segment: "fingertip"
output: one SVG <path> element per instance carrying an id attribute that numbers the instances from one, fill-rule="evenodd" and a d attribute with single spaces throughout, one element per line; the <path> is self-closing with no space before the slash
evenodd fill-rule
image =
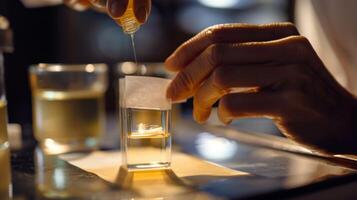
<path id="1" fill-rule="evenodd" d="M 182 100 L 178 94 L 177 91 L 177 85 L 176 87 L 175 83 L 171 83 L 167 89 L 166 94 L 166 98 L 170 99 L 173 103 L 174 102 Z"/>
<path id="2" fill-rule="evenodd" d="M 205 120 L 203 120 L 198 117 L 194 114 L 194 120 L 199 124 L 203 124 L 207 121 Z"/>
<path id="3" fill-rule="evenodd" d="M 231 117 L 229 117 L 229 115 L 225 112 L 223 107 L 222 104 L 222 98 L 219 104 L 217 114 L 220 121 L 225 125 L 229 125 L 232 121 Z"/>
<path id="4" fill-rule="evenodd" d="M 167 89 L 166 93 L 166 97 L 167 99 L 171 99 L 171 101 L 175 101 L 172 89 L 172 87 L 170 84 L 169 87 Z"/>
<path id="5" fill-rule="evenodd" d="M 222 115 L 223 114 L 218 112 L 218 117 L 221 122 L 225 125 L 229 125 L 232 121 L 233 120 L 229 118 Z"/>
<path id="6" fill-rule="evenodd" d="M 170 71 L 178 71 L 179 68 L 175 66 L 174 62 L 173 61 L 174 57 L 173 59 L 173 55 L 170 55 L 165 61 L 165 65 L 166 69 L 168 69 Z"/>
<path id="7" fill-rule="evenodd" d="M 193 116 L 194 120 L 200 124 L 204 124 L 207 120 L 210 114 L 210 112 L 208 111 L 201 110 L 195 107 L 194 109 Z"/>

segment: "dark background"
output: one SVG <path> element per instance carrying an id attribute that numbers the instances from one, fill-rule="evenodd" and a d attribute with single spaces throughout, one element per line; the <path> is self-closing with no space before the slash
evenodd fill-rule
<path id="1" fill-rule="evenodd" d="M 24 126 L 31 126 L 31 95 L 28 80 L 28 69 L 31 64 L 44 63 L 107 63 L 111 68 L 111 77 L 113 77 L 115 63 L 121 62 L 133 59 L 132 51 L 129 37 L 123 34 L 120 28 L 105 14 L 90 10 L 82 12 L 78 12 L 64 6 L 59 6 L 29 9 L 24 7 L 19 0 L 0 0 L 0 14 L 6 16 L 10 21 L 14 34 L 15 53 L 5 55 L 5 73 L 9 118 L 10 123 L 19 123 Z M 139 62 L 163 62 L 168 55 L 180 44 L 191 37 L 196 33 L 208 26 L 221 23 L 241 22 L 246 23 L 266 23 L 282 21 L 292 21 L 293 11 L 293 2 L 282 0 L 269 0 L 265 1 L 253 0 L 153 0 L 152 12 L 148 21 L 135 36 Z M 107 109 L 114 112 L 114 91 L 109 90 L 108 95 Z M 207 3 L 214 2 L 218 5 L 207 5 Z M 224 3 L 231 4 L 225 7 Z"/>

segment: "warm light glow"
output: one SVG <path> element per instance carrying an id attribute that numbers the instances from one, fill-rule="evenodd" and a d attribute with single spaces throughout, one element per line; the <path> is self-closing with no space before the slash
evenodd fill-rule
<path id="1" fill-rule="evenodd" d="M 237 4 L 238 4 L 240 0 L 198 0 L 201 4 L 209 7 L 220 8 L 228 8 L 232 7 Z"/>
<path id="2" fill-rule="evenodd" d="M 217 160 L 225 160 L 233 158 L 238 149 L 238 145 L 236 142 L 229 140 L 225 138 L 214 136 L 214 135 L 207 132 L 203 132 L 199 134 L 198 135 L 196 142 L 196 147 L 199 154 L 204 157 L 208 159 Z"/>
<path id="3" fill-rule="evenodd" d="M 69 147 L 65 145 L 61 145 L 57 143 L 52 139 L 48 139 L 48 138 L 44 140 L 44 144 L 45 148 L 48 152 L 47 153 L 51 154 L 55 154 L 65 152 L 69 150 Z"/>
<path id="4" fill-rule="evenodd" d="M 132 138 L 139 138 L 137 137 L 144 138 L 150 138 L 159 137 L 163 137 L 165 134 L 162 127 L 157 125 L 148 125 L 144 123 L 139 123 L 137 127 L 137 131 L 136 132 L 132 132 L 129 137 Z"/>
<path id="5" fill-rule="evenodd" d="M 65 174 L 64 169 L 60 168 L 55 168 L 54 171 L 53 178 L 56 189 L 65 189 L 66 183 Z"/>
<path id="6" fill-rule="evenodd" d="M 95 68 L 96 67 L 92 64 L 88 64 L 88 66 L 87 64 L 85 68 L 86 72 L 90 73 L 93 72 L 94 72 Z"/>
<path id="7" fill-rule="evenodd" d="M 49 67 L 50 70 L 48 71 L 58 72 L 62 71 L 62 67 L 59 65 L 53 65 Z"/>
<path id="8" fill-rule="evenodd" d="M 125 74 L 133 74 L 137 71 L 137 67 L 135 63 L 131 62 L 123 62 L 121 65 L 121 71 Z"/>
<path id="9" fill-rule="evenodd" d="M 158 168 L 162 167 L 162 164 L 152 163 L 149 164 L 151 165 L 138 165 L 135 167 L 144 169 L 149 168 Z"/>
<path id="10" fill-rule="evenodd" d="M 42 96 L 45 98 L 50 100 L 61 99 L 65 98 L 65 94 L 64 92 L 52 91 L 44 91 L 43 93 L 42 91 Z"/>

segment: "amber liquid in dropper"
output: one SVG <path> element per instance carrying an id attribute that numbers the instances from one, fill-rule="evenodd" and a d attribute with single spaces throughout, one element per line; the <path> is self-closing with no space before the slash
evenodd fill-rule
<path id="1" fill-rule="evenodd" d="M 113 19 L 123 28 L 123 32 L 129 35 L 130 35 L 131 39 L 132 46 L 135 63 L 137 63 L 137 57 L 134 39 L 134 35 L 136 31 L 140 28 L 141 23 L 137 20 L 134 11 L 134 5 L 133 0 L 129 0 L 127 8 L 123 15 L 121 17 Z"/>

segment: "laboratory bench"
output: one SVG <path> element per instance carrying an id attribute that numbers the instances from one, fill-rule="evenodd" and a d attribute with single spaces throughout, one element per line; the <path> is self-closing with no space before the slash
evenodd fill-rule
<path id="1" fill-rule="evenodd" d="M 79 163 L 71 162 L 77 156 L 46 155 L 39 149 L 33 141 L 24 141 L 23 148 L 11 152 L 11 170 L 10 195 L 15 200 L 40 199 L 357 199 L 357 175 L 355 169 L 357 169 L 357 161 L 352 158 L 340 157 L 331 158 L 311 152 L 299 146 L 284 138 L 271 135 L 241 131 L 234 128 L 215 125 L 198 125 L 190 119 L 176 121 L 173 126 L 173 151 L 190 159 L 179 163 L 177 168 L 186 168 L 186 172 L 171 170 L 165 170 L 161 172 L 154 172 L 137 183 L 132 183 L 135 187 L 122 184 L 120 177 L 110 182 L 105 177 L 106 170 L 95 172 L 79 167 Z M 118 154 L 118 147 L 110 143 L 119 139 L 118 134 L 113 133 L 103 139 L 109 141 L 102 144 L 101 155 L 109 155 L 113 158 Z M 199 175 L 206 167 L 234 174 L 221 176 L 218 171 Z M 91 160 L 98 165 L 109 163 L 111 158 Z M 180 173 L 188 173 L 192 171 L 191 175 L 181 177 Z M 115 161 L 111 161 L 112 166 L 121 165 Z M 7 199 L 6 194 L 2 194 L 2 199 Z M 80 156 L 85 156 L 91 153 L 84 153 Z M 177 156 L 172 159 L 182 159 Z M 155 181 L 158 176 L 161 181 Z"/>

